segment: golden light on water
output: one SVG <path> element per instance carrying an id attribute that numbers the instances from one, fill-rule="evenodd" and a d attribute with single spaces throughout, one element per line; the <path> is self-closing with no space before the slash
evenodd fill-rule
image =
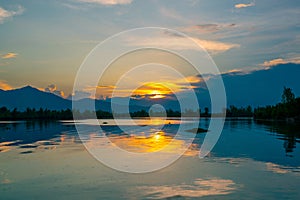
<path id="1" fill-rule="evenodd" d="M 124 136 L 110 137 L 111 142 L 113 143 L 120 148 L 132 152 L 143 153 L 152 152 L 156 152 L 161 150 L 164 152 L 176 152 L 176 149 L 180 148 L 184 145 L 184 141 L 178 140 L 173 140 L 173 137 L 166 135 L 164 131 L 160 131 L 148 136 L 135 136 L 137 135 Z"/>
<path id="2" fill-rule="evenodd" d="M 109 139 L 110 143 L 108 143 L 106 139 L 96 133 L 89 134 L 89 138 L 85 144 L 91 148 L 103 148 L 108 149 L 117 147 L 126 151 L 136 153 L 150 153 L 159 151 L 163 153 L 179 154 L 181 155 L 183 151 L 185 153 L 182 155 L 189 156 L 194 156 L 198 155 L 199 151 L 199 146 L 196 144 L 191 144 L 188 149 L 186 145 L 190 143 L 189 138 L 185 139 L 180 139 L 174 134 L 170 134 L 158 128 L 157 130 L 149 129 L 146 133 L 142 131 L 135 131 L 134 133 L 126 132 L 118 134 L 106 134 L 105 136 Z M 182 122 L 179 120 L 168 120 L 164 118 L 159 118 L 153 117 L 155 118 L 132 120 L 139 126 L 143 127 L 149 125 L 153 125 L 157 126 L 169 124 L 179 124 Z M 120 126 L 128 127 L 131 123 L 130 120 L 123 119 L 118 122 Z M 116 124 L 115 120 L 111 119 L 112 120 L 105 120 L 106 123 L 101 126 L 115 126 Z M 100 124 L 103 124 L 103 120 L 99 120 Z M 97 120 L 94 125 L 98 125 L 98 121 Z"/>

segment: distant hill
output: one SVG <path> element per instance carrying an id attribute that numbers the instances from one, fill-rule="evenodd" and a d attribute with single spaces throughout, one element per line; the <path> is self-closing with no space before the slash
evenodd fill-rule
<path id="1" fill-rule="evenodd" d="M 300 73 L 300 64 L 282 64 L 277 66 L 274 66 L 268 69 L 262 69 L 250 72 L 233 72 L 222 74 L 222 76 L 226 92 L 227 98 L 227 105 L 244 106 L 250 105 L 254 107 L 261 106 L 269 105 L 273 105 L 281 101 L 281 96 L 284 86 L 288 87 L 292 89 L 296 96 L 300 96 L 300 81 L 299 77 Z M 206 84 L 200 83 L 193 84 L 196 88 L 197 95 L 199 102 L 200 107 L 210 107 L 208 90 L 204 88 Z M 211 83 L 209 84 L 213 86 L 216 79 L 212 78 L 207 81 Z"/>
<path id="2" fill-rule="evenodd" d="M 281 65 L 275 66 L 265 70 L 261 70 L 255 71 L 249 74 L 235 73 L 231 73 L 223 75 L 223 79 L 225 86 L 227 95 L 228 105 L 232 105 L 243 106 L 248 105 L 257 106 L 272 105 L 277 103 L 281 101 L 281 96 L 284 86 L 289 87 L 292 89 L 296 96 L 300 95 L 300 64 L 283 64 Z"/>
<path id="3" fill-rule="evenodd" d="M 26 87 L 15 89 L 14 90 L 0 91 L 0 106 L 5 106 L 10 109 L 18 108 L 17 109 L 21 111 L 22 111 L 29 107 L 30 108 L 35 108 L 37 109 L 42 108 L 46 108 L 52 110 L 58 110 L 70 108 L 72 107 L 71 101 L 62 98 L 54 94 L 46 92 L 44 92 L 30 86 L 26 86 Z"/>
<path id="4" fill-rule="evenodd" d="M 48 92 L 41 91 L 35 88 L 30 86 L 26 86 L 26 87 L 10 90 L 5 91 L 0 89 L 0 107 L 4 106 L 11 110 L 16 108 L 20 111 L 24 111 L 27 108 L 31 108 L 40 109 L 40 108 L 52 110 L 59 110 L 72 109 L 72 101 Z M 74 102 L 79 105 L 80 111 L 90 110 L 94 110 L 94 106 L 98 111 L 99 110 L 111 112 L 111 107 L 110 102 L 102 100 L 97 100 L 91 99 L 85 98 L 87 99 L 81 99 Z M 133 112 L 148 108 L 144 106 L 140 106 L 130 105 L 130 111 Z M 118 106 L 118 108 L 123 108 L 123 106 Z"/>

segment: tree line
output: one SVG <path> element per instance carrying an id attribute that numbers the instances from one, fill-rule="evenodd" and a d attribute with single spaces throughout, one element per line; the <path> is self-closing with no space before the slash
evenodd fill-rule
<path id="1" fill-rule="evenodd" d="M 12 111 L 5 107 L 0 107 L 0 120 L 73 120 L 73 113 L 77 119 L 83 119 L 94 118 L 96 113 L 97 119 L 111 119 L 114 117 L 127 117 L 127 115 L 120 113 L 113 113 L 105 111 L 99 110 L 95 112 L 87 110 L 83 112 L 76 110 L 67 109 L 58 111 L 56 110 L 43 109 L 43 108 L 38 109 L 32 108 L 28 108 L 24 111 L 18 111 L 15 107 Z M 199 117 L 199 112 L 194 111 L 189 109 L 185 110 L 184 113 L 170 109 L 167 109 L 166 112 L 154 112 L 150 111 L 150 113 L 145 110 L 136 111 L 134 112 L 130 112 L 130 117 L 136 118 L 139 117 L 146 117 L 153 116 L 162 117 L 166 115 L 168 117 L 179 117 L 184 116 L 195 117 Z M 210 113 L 208 112 L 208 108 L 205 108 L 205 111 L 200 115 L 203 117 L 209 117 Z"/>
<path id="2" fill-rule="evenodd" d="M 252 117 L 255 119 L 285 120 L 287 119 L 296 120 L 300 120 L 300 97 L 296 98 L 294 94 L 290 88 L 284 87 L 282 98 L 281 102 L 275 105 L 271 105 L 263 107 L 258 107 L 253 110 L 251 106 L 243 107 L 239 108 L 233 105 L 229 106 L 226 110 L 226 117 Z M 95 117 L 95 113 L 91 111 L 87 111 L 81 112 L 77 110 L 66 109 L 57 111 L 58 110 L 52 110 L 40 108 L 41 109 L 28 108 L 24 111 L 18 111 L 15 107 L 12 111 L 5 107 L 0 107 L 0 120 L 73 120 L 73 112 L 77 118 L 82 119 L 93 118 Z M 145 110 L 142 110 L 130 113 L 130 117 L 143 117 L 156 116 L 179 117 L 183 116 L 190 117 L 199 117 L 199 112 L 201 117 L 211 117 L 212 115 L 207 107 L 205 107 L 202 113 L 200 108 L 197 112 L 189 109 L 185 109 L 184 113 L 170 109 L 168 109 L 164 112 L 160 112 L 153 113 L 150 109 L 150 113 Z M 124 115 L 100 110 L 95 112 L 98 119 L 112 119 L 114 116 L 121 117 Z M 213 116 L 218 116 L 216 112 Z"/>
<path id="3" fill-rule="evenodd" d="M 259 107 L 254 110 L 254 118 L 257 119 L 262 119 L 281 120 L 288 120 L 295 121 L 295 120 L 299 121 L 300 119 L 300 97 L 296 98 L 294 94 L 290 88 L 287 88 L 285 86 L 282 94 L 282 98 L 281 102 L 275 105 L 270 105 L 263 107 Z"/>
<path id="4" fill-rule="evenodd" d="M 16 109 L 10 110 L 5 107 L 1 107 L 0 110 L 0 120 L 38 120 L 36 119 L 43 120 L 58 120 L 62 119 L 69 120 L 73 119 L 73 115 L 71 110 L 69 109 L 57 111 L 58 110 L 52 110 L 40 108 L 41 109 L 29 108 L 28 108 L 24 111 L 19 111 L 15 108 Z"/>

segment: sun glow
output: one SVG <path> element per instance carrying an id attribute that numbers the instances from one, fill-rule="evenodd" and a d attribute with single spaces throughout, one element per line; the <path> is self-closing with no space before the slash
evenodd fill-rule
<path id="1" fill-rule="evenodd" d="M 148 97 L 152 99 L 157 99 L 164 98 L 168 95 L 173 93 L 179 91 L 179 87 L 175 84 L 162 82 L 157 83 L 151 82 L 149 83 L 145 83 L 145 84 L 134 91 L 132 96 L 135 96 Z"/>

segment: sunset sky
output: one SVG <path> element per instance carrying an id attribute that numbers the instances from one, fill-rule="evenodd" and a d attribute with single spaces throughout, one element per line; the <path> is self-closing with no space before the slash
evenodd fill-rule
<path id="1" fill-rule="evenodd" d="M 144 27 L 161 27 L 173 29 L 188 35 L 205 48 L 212 57 L 221 72 L 258 70 L 286 63 L 300 63 L 300 2 L 293 0 L 223 0 L 132 0 L 50 0 L 2 0 L 0 4 L 0 89 L 10 89 L 30 85 L 49 91 L 61 94 L 66 97 L 71 93 L 76 73 L 87 54 L 100 42 L 113 35 L 128 29 Z M 168 40 L 157 41 L 170 48 L 176 48 L 170 36 Z M 134 38 L 135 45 L 147 42 L 142 38 Z M 184 45 L 178 38 L 176 45 Z M 190 48 L 188 45 L 183 48 Z"/>

